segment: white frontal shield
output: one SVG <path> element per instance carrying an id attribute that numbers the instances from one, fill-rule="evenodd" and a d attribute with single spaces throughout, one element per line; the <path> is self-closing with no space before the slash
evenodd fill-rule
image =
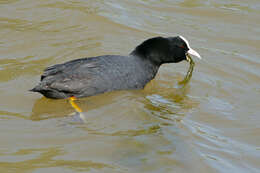
<path id="1" fill-rule="evenodd" d="M 190 55 L 192 55 L 200 59 L 201 59 L 201 57 L 198 52 L 197 52 L 191 48 L 188 41 L 187 42 L 187 38 L 186 40 L 183 36 L 179 36 L 186 44 L 188 48 L 189 49 L 187 53 Z"/>

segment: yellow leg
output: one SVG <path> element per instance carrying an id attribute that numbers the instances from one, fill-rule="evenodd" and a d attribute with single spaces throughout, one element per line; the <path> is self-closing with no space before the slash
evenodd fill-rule
<path id="1" fill-rule="evenodd" d="M 70 96 L 69 101 L 71 105 L 76 111 L 77 112 L 81 113 L 82 111 L 80 107 L 74 102 L 76 99 L 76 97 L 71 97 Z"/>

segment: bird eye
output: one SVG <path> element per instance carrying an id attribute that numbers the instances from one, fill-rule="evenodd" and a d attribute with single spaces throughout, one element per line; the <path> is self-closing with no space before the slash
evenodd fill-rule
<path id="1" fill-rule="evenodd" d="M 180 45 L 179 47 L 181 48 L 185 48 L 184 45 Z"/>

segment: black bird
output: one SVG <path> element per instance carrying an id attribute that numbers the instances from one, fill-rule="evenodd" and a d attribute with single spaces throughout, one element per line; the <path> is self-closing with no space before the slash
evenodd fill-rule
<path id="1" fill-rule="evenodd" d="M 183 36 L 177 36 L 175 37 L 170 37 L 166 38 L 162 37 L 157 37 L 146 40 L 135 48 L 128 56 L 112 55 L 108 55 L 86 58 L 78 59 L 66 62 L 62 64 L 57 64 L 46 68 L 42 74 L 40 83 L 31 90 L 30 91 L 42 93 L 46 97 L 54 99 L 77 98 L 85 97 L 115 90 L 140 89 L 144 88 L 145 85 L 154 78 L 160 66 L 165 63 L 176 63 L 184 60 L 188 60 L 189 55 L 193 55 L 199 58 L 201 57 L 197 52 L 190 48 L 188 41 Z"/>

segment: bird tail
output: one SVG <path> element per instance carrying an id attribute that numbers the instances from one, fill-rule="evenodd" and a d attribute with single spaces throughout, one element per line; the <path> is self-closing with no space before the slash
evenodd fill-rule
<path id="1" fill-rule="evenodd" d="M 33 88 L 28 91 L 35 92 L 39 92 L 43 89 L 38 85 Z"/>

